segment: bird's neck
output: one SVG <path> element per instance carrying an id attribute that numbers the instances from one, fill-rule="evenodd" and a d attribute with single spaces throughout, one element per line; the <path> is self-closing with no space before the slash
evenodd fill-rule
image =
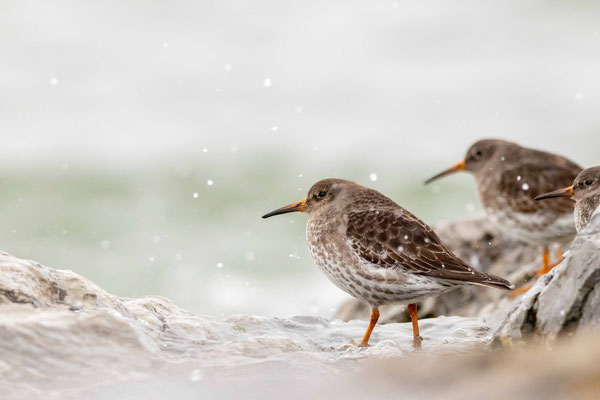
<path id="1" fill-rule="evenodd" d="M 578 232 L 585 227 L 589 222 L 593 214 L 600 204 L 600 194 L 596 194 L 587 197 L 583 199 L 578 202 L 575 208 L 575 216 L 577 228 Z"/>

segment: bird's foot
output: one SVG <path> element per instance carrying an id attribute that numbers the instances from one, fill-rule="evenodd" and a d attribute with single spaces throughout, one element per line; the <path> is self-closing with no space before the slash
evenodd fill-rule
<path id="1" fill-rule="evenodd" d="M 556 256 L 558 261 L 552 264 L 550 262 L 550 254 L 549 249 L 545 246 L 543 254 L 543 267 L 535 271 L 538 276 L 541 276 L 547 273 L 563 261 L 562 250 L 557 248 Z"/>
<path id="2" fill-rule="evenodd" d="M 552 270 L 552 269 L 558 265 L 563 261 L 562 258 L 560 260 L 553 264 L 545 265 L 541 268 L 535 271 L 538 276 L 541 276 L 547 273 Z"/>
<path id="3" fill-rule="evenodd" d="M 360 341 L 362 342 L 358 343 L 354 340 L 351 340 L 351 344 L 357 347 L 364 348 L 369 347 L 371 346 L 367 343 L 369 342 Z"/>
<path id="4" fill-rule="evenodd" d="M 419 349 L 422 347 L 422 343 L 423 339 L 422 336 L 418 335 L 420 336 L 415 336 L 413 339 L 413 346 L 415 349 Z"/>
<path id="5" fill-rule="evenodd" d="M 550 253 L 546 247 L 543 254 L 543 266 L 539 269 L 535 271 L 535 275 L 539 277 L 544 275 L 550 271 L 559 264 L 563 261 L 562 252 L 559 248 L 556 254 L 558 261 L 552 264 L 550 262 Z M 529 284 L 531 285 L 526 285 L 510 292 L 510 297 L 514 298 L 528 291 L 533 285 Z"/>
<path id="6" fill-rule="evenodd" d="M 369 347 L 371 346 L 367 343 L 363 343 L 362 341 L 359 343 L 354 340 L 352 340 L 351 339 L 350 344 L 344 345 L 340 348 L 343 350 L 356 347 L 363 348 Z"/>
<path id="7" fill-rule="evenodd" d="M 511 291 L 509 294 L 510 297 L 513 298 L 520 296 L 520 295 L 525 293 L 534 285 L 526 285 Z"/>

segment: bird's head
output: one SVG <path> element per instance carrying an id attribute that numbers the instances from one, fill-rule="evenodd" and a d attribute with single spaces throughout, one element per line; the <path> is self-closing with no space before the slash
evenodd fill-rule
<path id="1" fill-rule="evenodd" d="M 280 208 L 266 214 L 261 218 L 268 218 L 277 215 L 294 212 L 301 212 L 312 213 L 330 207 L 334 204 L 339 202 L 346 198 L 345 194 L 348 193 L 350 186 L 357 186 L 352 182 L 340 179 L 335 179 L 332 178 L 319 181 L 312 186 L 309 190 L 306 198 L 302 200 Z"/>
<path id="2" fill-rule="evenodd" d="M 434 176 L 426 181 L 425 184 L 428 184 L 440 178 L 455 172 L 464 171 L 472 172 L 476 174 L 484 169 L 489 161 L 496 159 L 503 160 L 504 155 L 505 153 L 500 150 L 510 146 L 515 146 L 512 143 L 496 139 L 484 139 L 478 141 L 471 145 L 463 159 L 449 168 Z M 511 155 L 507 151 L 506 156 Z"/>
<path id="3" fill-rule="evenodd" d="M 580 172 L 574 181 L 573 185 L 565 188 L 559 189 L 555 191 L 540 195 L 535 198 L 537 200 L 541 200 L 553 198 L 567 197 L 579 201 L 594 197 L 600 202 L 600 166 L 586 169 Z"/>

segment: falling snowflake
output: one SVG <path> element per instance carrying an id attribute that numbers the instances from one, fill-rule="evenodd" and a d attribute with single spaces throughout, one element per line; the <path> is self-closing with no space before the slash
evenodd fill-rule
<path id="1" fill-rule="evenodd" d="M 522 186 L 522 188 L 525 192 L 526 191 L 529 189 L 529 185 L 526 183 L 525 182 Z"/>
<path id="2" fill-rule="evenodd" d="M 378 175 L 376 173 L 372 173 L 369 176 L 369 178 L 372 182 L 376 182 L 378 179 Z"/>
<path id="3" fill-rule="evenodd" d="M 208 179 L 207 181 L 207 185 L 210 186 L 212 186 L 214 182 L 212 181 L 214 180 Z"/>
<path id="4" fill-rule="evenodd" d="M 193 193 L 193 198 L 198 198 L 199 194 L 198 196 L 198 193 L 194 192 L 196 193 Z"/>
<path id="5" fill-rule="evenodd" d="M 51 79 L 50 77 L 50 85 L 53 86 L 57 86 L 58 84 L 58 79 L 56 77 L 52 77 Z"/>
<path id="6" fill-rule="evenodd" d="M 263 83 L 264 86 L 268 88 L 272 86 L 272 80 L 270 78 L 266 78 Z"/>
<path id="7" fill-rule="evenodd" d="M 222 262 L 218 262 L 217 264 L 217 268 L 223 268 L 224 264 Z"/>
<path id="8" fill-rule="evenodd" d="M 189 380 L 193 382 L 197 382 L 201 380 L 202 380 L 203 376 L 201 370 L 197 369 L 195 369 L 190 372 Z"/>

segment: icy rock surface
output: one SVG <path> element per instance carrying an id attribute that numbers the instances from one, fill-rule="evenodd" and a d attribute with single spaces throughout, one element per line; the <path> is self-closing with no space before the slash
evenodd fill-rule
<path id="1" fill-rule="evenodd" d="M 78 398 L 85 394 L 88 398 L 103 393 L 112 399 L 113 388 L 133 382 L 158 382 L 165 376 L 170 376 L 169 382 L 181 380 L 187 383 L 236 377 L 293 376 L 295 381 L 339 374 L 354 369 L 365 359 L 398 357 L 413 354 L 411 325 L 395 323 L 377 326 L 371 338 L 372 346 L 366 349 L 344 348 L 353 339 L 360 339 L 366 328 L 366 322 L 356 320 L 348 322 L 305 316 L 282 318 L 240 315 L 221 320 L 194 315 L 159 297 L 132 299 L 111 295 L 86 279 L 70 271 L 55 270 L 31 261 L 22 260 L 5 253 L 0 254 L 0 398 Z M 491 338 L 491 330 L 483 319 L 452 317 L 423 320 L 420 325 L 425 347 L 416 355 L 459 353 L 487 347 Z"/>
<path id="2" fill-rule="evenodd" d="M 597 327 L 600 323 L 600 209 L 597 209 L 589 224 L 575 239 L 564 261 L 543 277 L 522 297 L 499 328 L 494 338 L 494 344 L 508 346 L 522 344 L 526 341 L 539 341 L 546 344 L 554 342 L 560 335 L 571 334 Z"/>
<path id="3" fill-rule="evenodd" d="M 533 272 L 542 266 L 541 248 L 520 242 L 501 232 L 485 215 L 462 220 L 441 222 L 434 227 L 444 244 L 462 259 L 476 269 L 506 278 L 517 287 L 533 283 L 538 277 Z M 419 305 L 419 316 L 455 315 L 467 317 L 483 317 L 493 329 L 499 325 L 514 306 L 516 300 L 506 291 L 468 285 L 438 297 L 428 299 Z M 368 319 L 369 309 L 365 304 L 350 298 L 338 310 L 335 317 L 344 320 L 359 318 Z M 404 305 L 393 305 L 381 307 L 382 321 L 405 322 L 410 320 Z"/>

